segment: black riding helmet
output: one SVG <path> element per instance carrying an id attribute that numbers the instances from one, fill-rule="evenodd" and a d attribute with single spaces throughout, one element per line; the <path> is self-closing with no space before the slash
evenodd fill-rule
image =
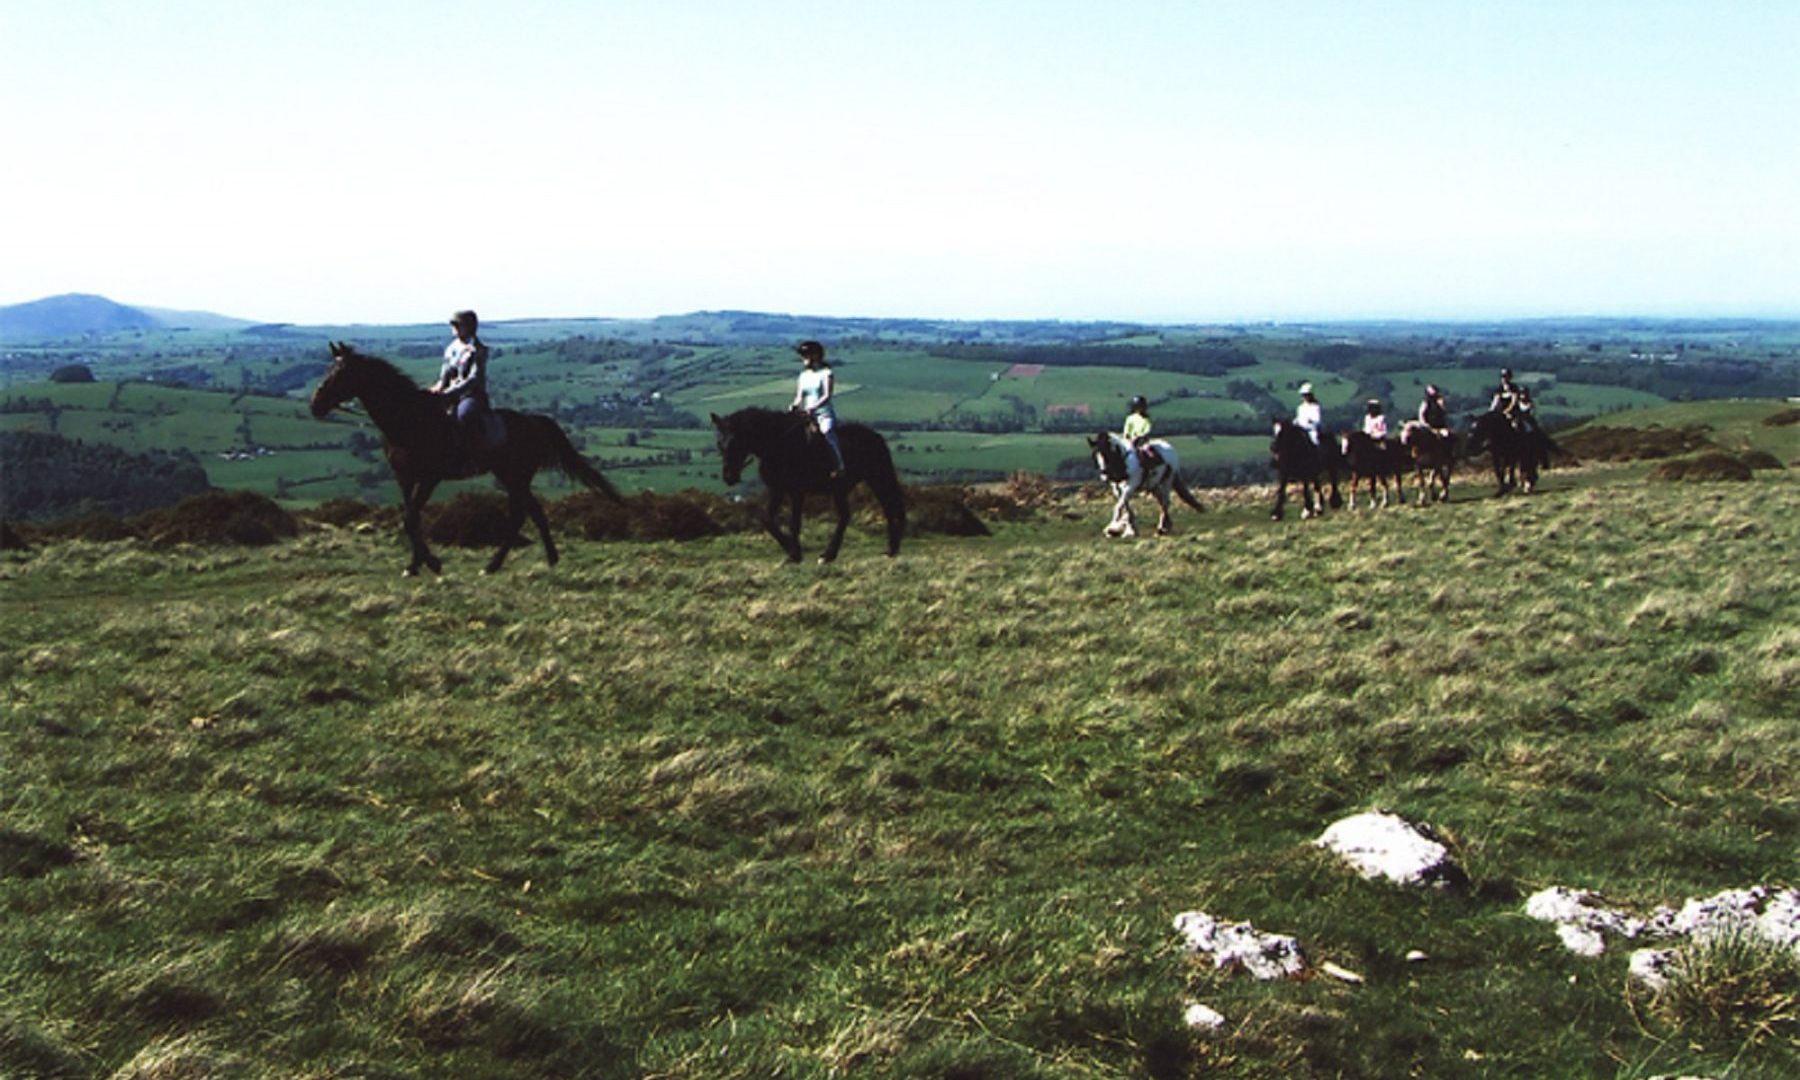
<path id="1" fill-rule="evenodd" d="M 1143 409 L 1147 409 L 1148 403 L 1146 398 L 1141 395 L 1136 395 L 1131 398 L 1129 406 L 1132 410 Z"/>

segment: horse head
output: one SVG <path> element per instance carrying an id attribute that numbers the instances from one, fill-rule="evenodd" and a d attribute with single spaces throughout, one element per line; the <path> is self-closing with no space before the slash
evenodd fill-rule
<path id="1" fill-rule="evenodd" d="M 1465 451 L 1468 456 L 1473 457 L 1488 450 L 1490 441 L 1497 438 L 1497 426 L 1507 423 L 1504 416 L 1495 410 L 1469 417 L 1468 428 L 1468 438 Z"/>
<path id="2" fill-rule="evenodd" d="M 710 416 L 716 432 L 716 445 L 722 461 L 722 479 L 727 486 L 734 486 L 739 482 L 751 452 L 743 435 L 729 417 L 721 417 L 715 413 Z"/>
<path id="3" fill-rule="evenodd" d="M 356 377 L 357 363 L 362 357 L 350 344 L 338 342 L 330 342 L 332 361 L 324 377 L 316 388 L 311 400 L 311 413 L 316 418 L 321 418 L 347 401 L 359 396 L 361 389 Z"/>
<path id="4" fill-rule="evenodd" d="M 1103 480 L 1112 483 L 1122 482 L 1128 478 L 1129 470 L 1125 453 L 1120 444 L 1120 439 L 1108 432 L 1100 432 L 1088 437 L 1087 442 L 1095 458 L 1097 468 Z"/>

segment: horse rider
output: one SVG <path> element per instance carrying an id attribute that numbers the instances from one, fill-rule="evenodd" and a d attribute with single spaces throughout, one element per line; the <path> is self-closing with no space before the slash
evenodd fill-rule
<path id="1" fill-rule="evenodd" d="M 1322 407 L 1315 397 L 1312 382 L 1303 382 L 1299 389 L 1301 401 L 1296 408 L 1293 421 L 1294 425 L 1305 431 L 1315 447 L 1319 445 L 1323 418 Z"/>
<path id="2" fill-rule="evenodd" d="M 795 346 L 795 352 L 801 357 L 804 367 L 798 378 L 795 398 L 789 409 L 803 412 L 827 443 L 834 461 L 831 476 L 835 479 L 844 472 L 845 466 L 836 428 L 835 408 L 833 402 L 834 378 L 830 365 L 826 362 L 824 346 L 816 340 L 805 340 Z"/>
<path id="3" fill-rule="evenodd" d="M 1510 368 L 1502 368 L 1500 372 L 1500 384 L 1490 405 L 1490 410 L 1499 412 L 1518 428 L 1518 423 L 1516 414 L 1519 395 L 1521 389 L 1513 380 L 1513 374 Z"/>
<path id="4" fill-rule="evenodd" d="M 1362 431 L 1379 445 L 1387 439 L 1389 431 L 1388 422 L 1383 412 L 1382 405 L 1378 399 L 1369 399 L 1366 404 L 1366 410 L 1362 425 Z"/>
<path id="5" fill-rule="evenodd" d="M 1531 450 L 1538 457 L 1540 468 L 1548 468 L 1550 464 L 1551 439 L 1538 422 L 1529 390 L 1519 386 L 1514 407 L 1514 424 L 1517 429 L 1526 434 Z"/>
<path id="6" fill-rule="evenodd" d="M 1418 410 L 1418 422 L 1435 433 L 1441 438 L 1447 441 L 1451 438 L 1450 424 L 1447 405 L 1442 391 L 1434 383 L 1425 387 L 1423 399 Z"/>
<path id="7" fill-rule="evenodd" d="M 449 323 L 455 336 L 444 350 L 444 360 L 439 379 L 428 389 L 448 399 L 453 417 L 453 433 L 456 449 L 465 456 L 474 456 L 482 447 L 482 425 L 490 407 L 487 392 L 487 375 L 488 347 L 478 338 L 478 317 L 473 310 L 460 310 L 452 316 Z"/>
<path id="8" fill-rule="evenodd" d="M 1130 402 L 1130 412 L 1122 427 L 1121 436 L 1128 445 L 1132 453 L 1138 456 L 1140 468 L 1146 469 L 1159 462 L 1159 458 L 1154 449 L 1147 446 L 1152 424 L 1148 411 L 1148 401 L 1143 395 L 1135 395 Z"/>

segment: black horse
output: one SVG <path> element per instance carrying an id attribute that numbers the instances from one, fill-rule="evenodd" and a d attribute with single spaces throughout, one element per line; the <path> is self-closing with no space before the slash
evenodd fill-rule
<path id="1" fill-rule="evenodd" d="M 1470 419 L 1466 457 L 1473 458 L 1485 452 L 1490 453 L 1497 486 L 1496 495 L 1504 495 L 1515 487 L 1521 487 L 1526 494 L 1532 493 L 1538 480 L 1539 465 L 1544 453 L 1543 444 L 1548 439 L 1541 432 L 1521 430 L 1515 427 L 1510 418 L 1498 410 L 1491 410 Z"/>
<path id="2" fill-rule="evenodd" d="M 1341 461 L 1333 439 L 1325 438 L 1316 446 L 1305 430 L 1286 420 L 1275 418 L 1270 449 L 1272 466 L 1277 473 L 1277 494 L 1271 518 L 1278 521 L 1283 518 L 1289 482 L 1299 483 L 1303 503 L 1303 519 L 1324 513 L 1326 502 L 1322 481 L 1330 479 L 1329 505 L 1334 509 L 1343 505 L 1337 482 Z"/>
<path id="3" fill-rule="evenodd" d="M 578 453 L 558 424 L 550 417 L 496 409 L 505 437 L 471 462 L 457 452 L 452 420 L 443 397 L 422 388 L 392 364 L 380 358 L 361 354 L 348 344 L 331 343 L 332 364 L 313 394 L 310 411 L 319 419 L 349 400 L 359 400 L 384 437 L 386 456 L 401 490 L 404 528 L 412 549 L 412 560 L 405 573 L 410 577 L 423 566 L 438 574 L 442 563 L 428 548 L 420 520 L 421 510 L 438 484 L 446 479 L 465 479 L 491 472 L 508 495 L 509 519 L 505 540 L 486 565 L 485 572 L 499 571 L 527 515 L 535 523 L 552 567 L 559 560 L 545 513 L 529 486 L 540 468 L 555 467 L 592 490 L 616 502 L 624 501 L 610 482 Z"/>
<path id="4" fill-rule="evenodd" d="M 1358 484 L 1366 481 L 1371 506 L 1387 507 L 1391 493 L 1396 496 L 1401 504 L 1405 503 L 1404 478 L 1411 462 L 1404 447 L 1394 440 L 1375 438 L 1364 431 L 1348 431 L 1341 435 L 1338 442 L 1344 464 L 1350 476 L 1349 509 L 1355 510 Z"/>
<path id="5" fill-rule="evenodd" d="M 747 407 L 724 417 L 712 415 L 726 485 L 737 485 L 750 456 L 758 458 L 758 473 L 768 492 L 765 527 L 782 547 L 791 563 L 801 561 L 800 526 L 804 497 L 810 493 L 829 493 L 837 516 L 835 530 L 819 561 L 828 563 L 837 557 L 849 520 L 849 493 L 860 483 L 867 483 L 886 517 L 889 556 L 897 556 L 906 521 L 905 498 L 888 446 L 880 434 L 863 424 L 841 423 L 836 429 L 844 461 L 843 473 L 833 476 L 831 451 L 802 414 Z M 782 500 L 789 500 L 788 526 L 784 533 L 777 516 Z"/>

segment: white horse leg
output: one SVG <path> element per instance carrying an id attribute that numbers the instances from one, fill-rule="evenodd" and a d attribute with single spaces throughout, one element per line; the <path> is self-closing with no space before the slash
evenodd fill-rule
<path id="1" fill-rule="evenodd" d="M 1119 484 L 1116 489 L 1117 497 L 1111 521 L 1104 531 L 1107 537 L 1135 536 L 1135 529 L 1129 504 L 1133 491 L 1132 487 L 1128 482 Z"/>

